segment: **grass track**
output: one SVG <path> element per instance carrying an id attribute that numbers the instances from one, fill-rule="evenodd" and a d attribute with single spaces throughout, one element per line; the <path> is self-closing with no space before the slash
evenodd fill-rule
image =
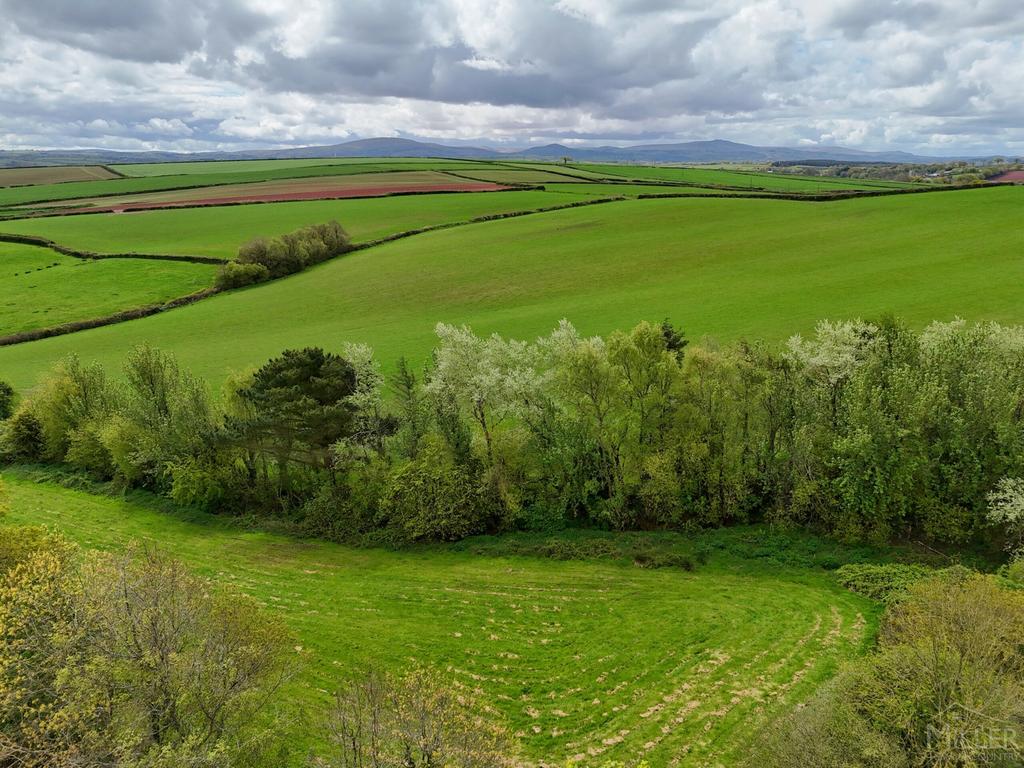
<path id="1" fill-rule="evenodd" d="M 742 199 L 682 199 L 626 201 L 465 226 L 426 234 L 361 251 L 275 283 L 230 293 L 145 319 L 0 350 L 0 374 L 19 388 L 30 387 L 40 373 L 71 350 L 117 370 L 128 347 L 145 342 L 176 352 L 181 363 L 219 385 L 227 371 L 260 363 L 285 348 L 317 344 L 334 350 L 345 340 L 369 342 L 388 368 L 400 354 L 420 363 L 435 343 L 433 328 L 438 321 L 471 324 L 475 330 L 529 338 L 547 332 L 565 316 L 586 333 L 603 333 L 647 319 L 672 318 L 694 339 L 709 333 L 725 341 L 743 336 L 779 342 L 793 333 L 810 330 L 822 318 L 876 317 L 890 311 L 917 325 L 956 317 L 1024 324 L 1024 233 L 1014 225 L 1024 202 L 1024 188 L 997 188 L 816 203 Z M 358 217 L 340 218 L 353 229 Z"/>
<path id="2" fill-rule="evenodd" d="M 0 242 L 0 336 L 18 332 L 100 317 L 136 307 L 163 302 L 209 287 L 213 282 L 215 267 L 210 265 L 163 261 L 141 261 L 118 259 L 90 261 L 64 256 L 48 249 Z"/>
<path id="3" fill-rule="evenodd" d="M 298 636 L 309 664 L 285 696 L 313 719 L 341 673 L 370 664 L 401 669 L 414 660 L 441 666 L 499 710 L 522 741 L 526 759 L 560 765 L 576 754 L 625 759 L 646 756 L 656 766 L 732 765 L 759 724 L 811 693 L 843 660 L 861 651 L 874 623 L 875 609 L 864 600 L 838 589 L 823 572 L 800 571 L 717 555 L 695 573 L 638 570 L 630 566 L 512 558 L 484 558 L 449 552 L 397 553 L 363 550 L 234 529 L 213 518 L 177 516 L 156 511 L 143 502 L 90 495 L 7 475 L 14 524 L 50 524 L 89 548 L 116 549 L 132 538 L 152 541 L 214 580 L 239 586 L 289 623 Z M 302 724 L 292 738 L 300 749 L 313 743 Z"/>

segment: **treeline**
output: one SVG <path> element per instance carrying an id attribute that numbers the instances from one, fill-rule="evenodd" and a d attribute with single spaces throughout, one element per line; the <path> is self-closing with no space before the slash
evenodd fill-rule
<path id="1" fill-rule="evenodd" d="M 247 243 L 240 248 L 235 259 L 220 267 L 216 280 L 216 287 L 222 289 L 236 288 L 262 282 L 298 272 L 351 250 L 352 246 L 349 235 L 336 220 L 325 224 L 311 225 L 276 238 L 258 238 Z"/>
<path id="2" fill-rule="evenodd" d="M 68 464 L 106 479 L 167 494 L 178 502 L 223 512 L 285 514 L 310 533 L 344 541 L 398 545 L 516 529 L 540 530 L 579 525 L 616 529 L 676 529 L 757 521 L 808 527 L 855 541 L 915 537 L 944 542 L 984 541 L 996 547 L 1021 529 L 1024 509 L 1024 330 L 991 324 L 937 323 L 918 333 L 892 319 L 876 322 L 823 322 L 810 338 L 793 337 L 780 352 L 764 344 L 692 345 L 670 324 L 643 323 L 605 338 L 584 338 L 567 322 L 534 343 L 474 335 L 469 329 L 438 325 L 439 344 L 422 376 L 403 361 L 387 380 L 364 345 L 347 345 L 338 355 L 317 349 L 292 350 L 224 383 L 220 399 L 166 354 L 146 347 L 131 351 L 119 378 L 73 357 L 61 362 L 15 409 L 3 428 L 1 447 L 8 461 Z"/>

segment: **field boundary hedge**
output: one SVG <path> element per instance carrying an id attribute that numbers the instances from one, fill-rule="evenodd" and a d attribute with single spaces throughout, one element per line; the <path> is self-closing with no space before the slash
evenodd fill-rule
<path id="1" fill-rule="evenodd" d="M 215 286 L 159 304 L 148 305 L 118 312 L 110 315 L 0 336 L 0 347 L 20 344 L 143 318 L 200 301 L 231 289 L 222 289 Z M 565 209 L 620 201 L 627 198 L 616 197 L 580 201 L 537 209 L 493 214 L 405 231 L 353 245 L 346 253 L 358 251 L 424 233 L 489 221 L 555 211 Z M 59 253 L 85 259 L 114 258 L 132 258 L 191 262 L 224 265 L 233 260 L 186 256 L 125 254 L 119 255 L 95 255 L 73 250 L 41 237 L 0 233 L 0 242 L 10 242 L 49 248 Z M 257 285 L 263 285 L 274 282 L 276 278 Z"/>
<path id="2" fill-rule="evenodd" d="M 502 189 L 484 190 L 437 190 L 429 191 L 407 190 L 360 196 L 328 196 L 309 199 L 232 201 L 234 202 L 198 202 L 168 205 L 160 205 L 132 208 L 129 213 L 160 211 L 275 204 L 376 199 L 395 197 L 423 195 L 474 194 L 492 194 L 504 192 L 537 191 L 545 191 L 542 184 L 516 186 L 509 185 Z M 4 209 L 0 208 L 0 221 L 21 221 L 29 219 L 52 218 L 94 215 L 109 215 L 114 212 L 106 209 L 88 210 L 74 210 L 50 209 L 24 216 L 15 216 L 3 218 Z M 477 179 L 465 179 L 482 183 L 498 184 L 498 182 L 483 182 Z M 207 186 L 185 188 L 188 189 L 203 189 Z M 209 187 L 225 186 L 217 184 Z"/>
<path id="3" fill-rule="evenodd" d="M 217 287 L 211 287 L 188 295 L 176 298 L 164 303 L 148 305 L 118 312 L 110 315 L 79 321 L 74 321 L 56 326 L 19 332 L 0 337 L 0 347 L 7 346 L 54 337 L 142 318 L 172 309 L 194 303 L 221 292 Z"/>
<path id="4" fill-rule="evenodd" d="M 30 235 L 0 233 L 0 242 L 4 242 L 46 248 L 64 255 L 85 260 L 118 259 L 132 259 L 169 261 L 216 265 L 226 264 L 228 260 L 214 257 L 166 254 L 144 254 L 131 252 L 116 254 L 103 254 L 87 251 L 81 251 L 64 246 L 46 238 Z"/>

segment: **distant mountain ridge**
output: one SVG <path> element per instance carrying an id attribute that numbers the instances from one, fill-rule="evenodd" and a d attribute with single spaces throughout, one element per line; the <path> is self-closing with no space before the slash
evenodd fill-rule
<path id="1" fill-rule="evenodd" d="M 279 149 L 186 153 L 155 151 L 124 151 L 97 149 L 73 150 L 0 150 L 0 167 L 19 167 L 43 165 L 113 164 L 218 160 L 273 159 L 301 159 L 335 157 L 441 157 L 463 159 L 522 159 L 557 160 L 567 156 L 577 161 L 653 163 L 748 162 L 834 160 L 838 162 L 931 163 L 955 160 L 983 160 L 987 158 L 921 156 L 899 151 L 870 152 L 840 147 L 823 147 L 803 148 L 754 146 L 720 139 L 704 141 L 627 146 L 571 147 L 555 144 L 504 151 L 472 146 L 453 146 L 402 138 L 383 137 L 356 140 L 332 145 Z"/>

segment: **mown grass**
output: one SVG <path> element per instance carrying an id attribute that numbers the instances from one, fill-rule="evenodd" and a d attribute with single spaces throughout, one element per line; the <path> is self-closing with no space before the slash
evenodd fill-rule
<path id="1" fill-rule="evenodd" d="M 1 232 L 42 236 L 72 248 L 101 253 L 129 252 L 196 255 L 232 258 L 242 244 L 258 236 L 272 237 L 292 231 L 302 226 L 337 219 L 357 241 L 366 241 L 408 230 L 483 216 L 560 205 L 589 198 L 583 195 L 554 195 L 538 191 L 515 191 L 401 196 L 373 199 L 271 203 L 250 205 L 42 218 L 0 222 Z"/>
<path id="2" fill-rule="evenodd" d="M 694 339 L 709 334 L 725 341 L 743 337 L 781 342 L 793 333 L 810 331 L 821 318 L 875 317 L 893 312 L 917 326 L 957 317 L 1022 324 L 1024 271 L 1019 230 L 1007 224 L 1019 215 L 1024 189 L 998 188 L 813 203 L 748 199 L 703 199 L 631 200 L 477 224 L 424 234 L 354 253 L 294 276 L 264 286 L 223 294 L 191 306 L 136 321 L 0 350 L 0 371 L 18 387 L 29 387 L 55 360 L 72 351 L 116 369 L 130 346 L 147 342 L 176 353 L 183 364 L 218 385 L 228 371 L 258 364 L 286 348 L 317 345 L 336 350 L 344 340 L 370 343 L 388 370 L 401 354 L 421 364 L 435 344 L 433 329 L 438 321 L 470 324 L 476 331 L 530 338 L 549 332 L 561 318 L 569 318 L 586 334 L 631 327 L 639 320 L 670 318 Z M 417 212 L 421 198 L 399 198 Z M 338 216 L 354 230 L 360 218 Z M 209 232 L 222 237 L 213 216 Z M 182 225 L 182 238 L 195 235 Z M 487 199 L 520 193 L 493 193 Z"/>
<path id="3" fill-rule="evenodd" d="M 0 336 L 9 334 L 104 316 L 135 307 L 164 302 L 209 287 L 213 282 L 215 267 L 210 265 L 162 261 L 138 261 L 118 259 L 90 261 L 65 256 L 47 249 L 17 244 L 0 243 Z"/>
<path id="4" fill-rule="evenodd" d="M 164 548 L 212 580 L 240 588 L 288 623 L 296 634 L 301 672 L 281 695 L 295 721 L 288 737 L 295 747 L 295 765 L 316 740 L 314 727 L 341 675 L 371 666 L 399 670 L 416 663 L 436 665 L 497 709 L 522 744 L 522 758 L 560 765 L 571 756 L 629 759 L 645 756 L 654 765 L 732 765 L 760 726 L 808 695 L 846 659 L 861 652 L 873 633 L 878 608 L 863 599 L 838 588 L 825 572 L 741 559 L 717 550 L 697 571 L 640 569 L 627 564 L 481 556 L 441 549 L 405 553 L 351 548 L 236 528 L 216 518 L 163 511 L 140 495 L 121 500 L 29 481 L 24 475 L 6 474 L 12 510 L 6 523 L 51 525 L 87 547 L 111 550 L 137 539 Z"/>
<path id="5" fill-rule="evenodd" d="M 914 184 L 901 182 L 874 180 L 848 179 L 833 177 L 808 177 L 771 173 L 743 172 L 695 167 L 649 166 L 618 164 L 574 164 L 570 167 L 614 177 L 680 182 L 701 185 L 719 185 L 784 192 L 809 193 L 848 190 L 869 190 L 881 188 L 912 188 Z"/>

